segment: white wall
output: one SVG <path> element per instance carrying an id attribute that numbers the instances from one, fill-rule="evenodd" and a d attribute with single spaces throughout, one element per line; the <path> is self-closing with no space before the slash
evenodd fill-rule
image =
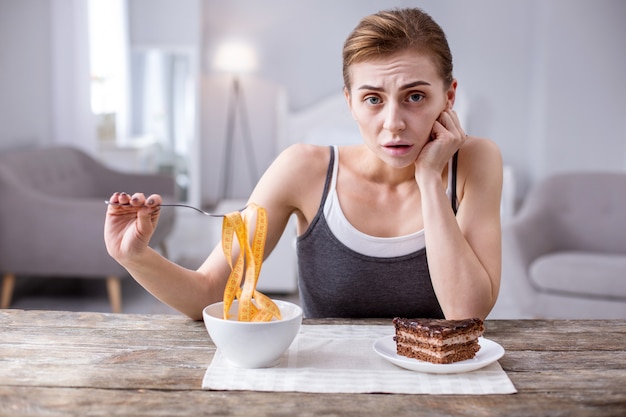
<path id="1" fill-rule="evenodd" d="M 129 34 L 131 45 L 182 48 L 195 46 L 198 42 L 199 24 L 201 20 L 200 11 L 200 0 L 127 0 L 129 16 Z"/>
<path id="2" fill-rule="evenodd" d="M 48 0 L 24 0 L 20 1 L 0 0 L 0 150 L 17 146 L 27 146 L 47 143 L 50 139 L 50 132 L 52 128 L 50 57 L 50 9 Z"/>
<path id="3" fill-rule="evenodd" d="M 532 92 L 531 109 L 541 110 L 542 114 L 534 114 L 529 122 L 535 128 L 533 140 L 534 146 L 527 155 L 526 168 L 534 180 L 559 171 L 608 169 L 613 170 L 626 170 L 626 130 L 623 125 L 626 115 L 626 79 L 624 75 L 626 67 L 626 26 L 623 22 L 626 17 L 626 2 L 618 0 L 590 1 L 574 1 L 561 0 L 537 3 L 536 35 L 534 46 L 538 51 L 534 58 L 538 60 Z"/>

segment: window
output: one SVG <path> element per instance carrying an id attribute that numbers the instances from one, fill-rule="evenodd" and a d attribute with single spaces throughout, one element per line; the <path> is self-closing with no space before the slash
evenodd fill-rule
<path id="1" fill-rule="evenodd" d="M 108 123 L 113 132 L 100 130 L 103 126 L 98 127 L 100 139 L 104 139 L 102 134 L 113 135 L 112 139 L 127 136 L 123 133 L 126 116 L 126 103 L 127 51 L 126 0 L 89 0 L 89 34 L 91 85 L 91 109 L 94 114 L 102 116 L 100 124 Z"/>

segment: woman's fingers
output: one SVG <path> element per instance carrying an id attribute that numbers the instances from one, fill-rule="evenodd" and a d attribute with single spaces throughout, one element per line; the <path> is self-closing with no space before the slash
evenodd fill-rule
<path id="1" fill-rule="evenodd" d="M 130 194 L 123 192 L 116 192 L 111 196 L 109 201 L 116 204 L 108 206 L 112 208 L 120 210 L 124 209 L 129 210 L 127 209 L 158 208 L 162 203 L 162 197 L 158 194 L 151 194 L 147 199 L 143 193 L 135 193 L 131 196 Z M 148 213 L 154 210 L 146 210 Z"/>
<path id="2" fill-rule="evenodd" d="M 127 193 L 120 192 L 116 192 L 109 198 L 109 202 L 114 204 L 109 204 L 107 212 L 110 213 L 119 214 L 129 208 L 123 205 L 129 204 L 130 198 Z"/>
<path id="3" fill-rule="evenodd" d="M 160 206 L 162 203 L 162 197 L 158 194 L 151 194 L 147 199 L 145 205 L 149 207 L 153 207 Z"/>
<path id="4" fill-rule="evenodd" d="M 131 205 L 136 207 L 140 207 L 145 205 L 145 195 L 142 193 L 134 193 L 130 199 L 130 203 Z"/>
<path id="5" fill-rule="evenodd" d="M 129 204 L 131 200 L 131 196 L 128 194 L 124 192 L 121 192 L 119 198 L 119 203 L 122 204 Z"/>
<path id="6" fill-rule="evenodd" d="M 461 137 L 465 137 L 466 135 L 461 125 L 459 118 L 454 110 L 448 109 L 441 113 L 439 121 L 444 128 L 453 134 L 457 134 Z"/>

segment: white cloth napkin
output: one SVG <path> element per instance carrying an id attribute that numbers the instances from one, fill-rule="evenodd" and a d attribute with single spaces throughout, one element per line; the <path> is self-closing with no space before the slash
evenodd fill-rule
<path id="1" fill-rule="evenodd" d="M 234 367 L 217 351 L 203 378 L 202 389 L 222 390 L 284 391 L 320 393 L 394 393 L 417 394 L 506 394 L 515 393 L 516 389 L 497 361 L 481 369 L 466 373 L 452 374 L 429 374 L 403 369 L 389 362 L 373 351 L 373 344 L 378 338 L 395 333 L 393 326 L 347 325 L 303 325 L 297 337 L 276 366 L 262 369 L 245 369 Z"/>

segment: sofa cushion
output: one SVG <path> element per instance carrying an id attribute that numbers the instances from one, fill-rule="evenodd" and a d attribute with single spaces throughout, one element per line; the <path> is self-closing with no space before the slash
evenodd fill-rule
<path id="1" fill-rule="evenodd" d="M 530 266 L 529 276 L 534 286 L 541 291 L 561 293 L 565 295 L 621 300 L 626 301 L 626 254 L 605 254 L 586 252 L 564 252 L 553 253 L 538 257 Z"/>
<path id="2" fill-rule="evenodd" d="M 22 186 L 31 189 L 56 197 L 65 197 L 94 198 L 100 196 L 93 193 L 97 190 L 94 174 L 95 161 L 83 153 L 76 149 L 68 147 L 50 147 L 48 148 L 22 149 L 3 153 L 0 159 L 0 164 L 9 170 Z"/>

